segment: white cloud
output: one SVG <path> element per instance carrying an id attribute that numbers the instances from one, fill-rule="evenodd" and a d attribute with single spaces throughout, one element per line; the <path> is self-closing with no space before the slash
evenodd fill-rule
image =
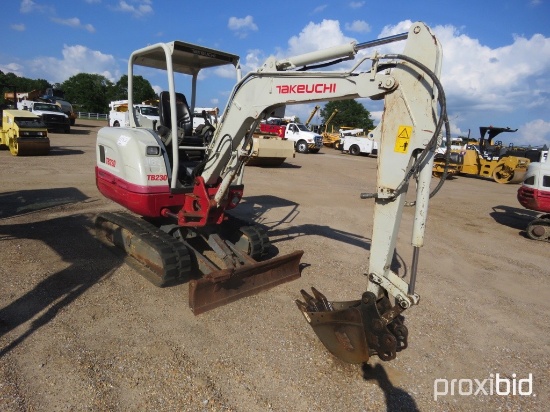
<path id="1" fill-rule="evenodd" d="M 335 20 L 324 20 L 318 24 L 311 22 L 302 30 L 298 36 L 294 36 L 289 39 L 288 44 L 289 45 L 288 52 L 290 56 L 305 53 L 322 49 L 351 42 L 354 39 L 344 36 L 340 29 L 339 21 Z"/>
<path id="2" fill-rule="evenodd" d="M 377 111 L 370 111 L 371 117 L 373 119 L 373 123 L 376 125 L 380 122 L 382 117 L 383 111 L 379 110 L 375 110 Z"/>
<path id="3" fill-rule="evenodd" d="M 0 64 L 0 71 L 4 72 L 5 73 L 11 72 L 20 77 L 23 77 L 24 75 L 23 71 L 26 67 L 17 63 L 10 63 L 6 64 Z"/>
<path id="4" fill-rule="evenodd" d="M 234 31 L 236 35 L 240 38 L 245 38 L 250 31 L 258 31 L 258 26 L 254 22 L 253 16 L 247 15 L 245 18 L 230 17 L 228 23 L 228 28 L 233 31 Z"/>
<path id="5" fill-rule="evenodd" d="M 164 88 L 160 87 L 162 86 L 156 85 L 152 85 L 153 90 L 154 90 L 157 95 L 161 93 L 163 90 L 164 92 Z"/>
<path id="6" fill-rule="evenodd" d="M 65 19 L 57 18 L 52 18 L 51 20 L 59 24 L 68 26 L 74 28 L 80 28 L 88 31 L 92 33 L 95 32 L 95 28 L 90 24 L 82 24 L 78 18 L 74 17 L 72 18 Z"/>
<path id="7" fill-rule="evenodd" d="M 532 121 L 527 123 L 519 127 L 518 133 L 521 139 L 524 144 L 529 144 L 533 146 L 540 146 L 546 144 L 548 145 L 550 141 L 550 122 L 539 119 Z"/>
<path id="8" fill-rule="evenodd" d="M 314 9 L 312 13 L 317 14 L 315 13 L 320 13 L 325 10 L 328 6 L 327 4 L 322 4 L 324 5 L 320 5 L 315 8 Z"/>
<path id="9" fill-rule="evenodd" d="M 447 107 L 451 120 L 451 130 L 453 134 L 467 134 L 468 129 L 472 129 L 472 137 L 478 137 L 477 130 L 479 126 L 492 124 L 496 126 L 518 128 L 518 132 L 511 136 L 506 136 L 505 139 L 519 144 L 548 141 L 550 134 L 543 131 L 550 120 L 548 109 L 550 105 L 550 79 L 547 74 L 550 70 L 550 39 L 538 33 L 528 38 L 519 35 L 511 38 L 509 43 L 501 47 L 492 48 L 465 34 L 459 29 L 451 25 L 431 27 L 443 47 L 443 64 L 441 78 L 447 99 Z M 395 25 L 384 27 L 379 37 L 385 37 L 406 32 L 412 23 L 409 19 Z M 382 52 L 402 52 L 404 45 L 403 41 L 380 47 Z M 531 133 L 537 127 L 537 133 Z"/>
<path id="10" fill-rule="evenodd" d="M 81 45 L 69 46 L 64 44 L 62 52 L 63 58 L 59 59 L 52 57 L 39 57 L 29 62 L 29 69 L 32 74 L 26 73 L 25 75 L 29 77 L 44 78 L 53 83 L 63 82 L 72 76 L 82 72 L 102 75 L 112 81 L 117 81 L 120 75 L 115 58 L 111 55 L 104 54 Z"/>
<path id="11" fill-rule="evenodd" d="M 346 23 L 345 25 L 345 29 L 349 31 L 361 33 L 366 33 L 371 31 L 371 29 L 370 25 L 366 22 L 362 20 L 356 20 L 351 23 Z"/>
<path id="12" fill-rule="evenodd" d="M 362 8 L 365 3 L 365 1 L 353 1 L 349 3 L 350 8 L 355 9 Z"/>
<path id="13" fill-rule="evenodd" d="M 47 6 L 38 4 L 32 0 L 22 0 L 20 6 L 20 12 L 22 13 L 43 12 L 53 12 L 54 10 L 52 6 Z"/>
<path id="14" fill-rule="evenodd" d="M 20 8 L 20 12 L 23 13 L 29 13 L 37 9 L 35 8 L 37 7 L 35 2 L 31 0 L 22 0 L 21 3 Z"/>
<path id="15" fill-rule="evenodd" d="M 13 24 L 10 26 L 13 30 L 20 31 L 25 31 L 26 28 L 24 24 Z"/>
<path id="16" fill-rule="evenodd" d="M 152 4 L 150 0 L 130 0 L 130 2 L 120 0 L 114 10 L 128 13 L 132 15 L 137 18 L 140 18 L 153 13 Z"/>
<path id="17" fill-rule="evenodd" d="M 451 96 L 456 109 L 463 110 L 491 109 L 496 111 L 511 112 L 521 107 L 539 107 L 548 106 L 550 85 L 547 74 L 550 70 L 550 38 L 537 34 L 528 39 L 524 37 L 515 37 L 511 44 L 493 49 L 461 33 L 453 26 L 436 26 L 434 30 L 443 46 L 444 56 L 442 79 L 448 96 Z"/>

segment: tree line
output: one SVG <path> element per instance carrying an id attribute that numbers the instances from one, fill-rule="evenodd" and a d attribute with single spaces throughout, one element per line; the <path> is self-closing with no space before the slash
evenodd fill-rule
<path id="1" fill-rule="evenodd" d="M 128 75 L 123 75 L 115 84 L 103 76 L 98 74 L 80 73 L 71 77 L 62 83 L 56 83 L 52 84 L 43 79 L 31 79 L 17 76 L 13 73 L 4 73 L 0 70 L 0 84 L 4 89 L 0 96 L 0 104 L 4 104 L 4 91 L 12 91 L 14 86 L 17 93 L 38 90 L 44 93 L 50 88 L 54 90 L 54 95 L 62 94 L 63 98 L 71 103 L 76 111 L 95 113 L 107 113 L 109 109 L 109 103 L 114 100 L 122 100 L 127 99 Z M 136 75 L 133 79 L 134 101 L 139 102 L 157 98 L 156 94 L 148 80 Z"/>
<path id="2" fill-rule="evenodd" d="M 49 88 L 54 89 L 54 96 L 58 92 L 63 94 L 63 98 L 71 103 L 76 111 L 94 113 L 109 113 L 109 103 L 114 100 L 122 100 L 127 99 L 128 75 L 123 75 L 115 84 L 100 74 L 78 73 L 62 83 L 56 83 L 52 84 L 43 79 L 31 79 L 0 71 L 0 86 L 4 85 L 4 91 L 12 91 L 5 88 L 15 86 L 17 92 L 29 92 L 34 90 L 45 91 Z M 334 111 L 338 110 L 336 115 L 332 119 L 327 131 L 336 130 L 343 126 L 370 130 L 374 128 L 370 113 L 363 105 L 355 100 L 354 99 L 328 102 L 320 111 L 323 124 L 329 119 Z M 140 76 L 136 75 L 133 82 L 134 94 L 134 101 L 139 102 L 157 98 L 156 94 L 148 80 Z M 4 104 L 4 93 L 0 94 L 0 104 Z"/>

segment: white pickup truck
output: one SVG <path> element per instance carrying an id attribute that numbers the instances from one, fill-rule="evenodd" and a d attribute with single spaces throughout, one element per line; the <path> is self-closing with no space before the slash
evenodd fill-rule
<path id="1" fill-rule="evenodd" d="M 70 133 L 70 118 L 62 111 L 61 107 L 55 104 L 51 103 L 37 101 L 23 100 L 17 103 L 17 108 L 21 110 L 27 110 L 41 117 L 48 130 L 60 130 L 65 133 Z"/>

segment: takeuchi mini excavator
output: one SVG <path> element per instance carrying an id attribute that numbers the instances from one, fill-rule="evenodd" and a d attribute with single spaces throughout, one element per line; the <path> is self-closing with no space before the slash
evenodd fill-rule
<path id="1" fill-rule="evenodd" d="M 379 138 L 377 189 L 360 197 L 374 200 L 374 220 L 368 272 L 364 292 L 356 301 L 332 302 L 314 287 L 311 293 L 302 290 L 302 300 L 295 300 L 301 313 L 330 352 L 346 362 L 361 363 L 376 355 L 383 360 L 394 359 L 397 352 L 407 347 L 407 330 L 401 312 L 420 302 L 415 287 L 419 250 L 423 243 L 428 208 L 433 157 L 444 126 L 449 140 L 444 92 L 439 81 L 443 53 L 438 40 L 425 24 L 416 22 L 407 33 L 359 44 L 355 42 L 281 60 L 271 57 L 258 69 L 240 77 L 239 59 L 236 55 L 178 41 L 150 45 L 131 54 L 128 66 L 128 107 L 133 108 L 133 65 L 166 70 L 169 90 L 160 94 L 160 125 L 139 124 L 135 115 L 130 115 L 130 127 L 100 129 L 97 138 L 96 181 L 101 193 L 126 208 L 129 212 L 101 213 L 96 218 L 97 235 L 106 243 L 124 250 L 138 266 L 143 274 L 159 286 L 189 281 L 189 306 L 197 314 L 299 277 L 302 250 L 265 260 L 270 244 L 267 234 L 260 227 L 233 217 L 231 212 L 243 198 L 245 165 L 251 154 L 253 133 L 264 118 L 279 117 L 287 105 L 357 98 L 385 99 L 385 109 L 377 131 Z M 239 75 L 218 125 L 209 140 L 192 134 L 192 113 L 195 105 L 197 76 L 201 70 L 227 64 L 233 65 Z M 412 179 L 416 192 L 414 225 L 412 231 L 413 260 L 409 282 L 391 270 L 407 190 Z M 192 80 L 190 109 L 184 95 L 176 92 L 174 73 L 188 74 Z M 403 54 L 359 53 L 380 45 L 406 39 Z M 346 60 L 356 60 L 349 69 L 325 72 L 320 69 Z"/>

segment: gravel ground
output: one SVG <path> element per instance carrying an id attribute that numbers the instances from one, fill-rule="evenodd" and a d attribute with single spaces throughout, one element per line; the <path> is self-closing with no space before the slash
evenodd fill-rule
<path id="1" fill-rule="evenodd" d="M 409 334 L 409 348 L 399 353 L 396 360 L 387 363 L 374 358 L 364 365 L 345 365 L 325 350 L 294 304 L 301 288 L 317 287 L 333 301 L 358 299 L 365 288 L 372 222 L 372 201 L 359 199 L 359 194 L 373 189 L 376 175 L 376 158 L 353 157 L 325 147 L 318 155 L 298 155 L 279 168 L 247 167 L 245 198 L 235 213 L 265 226 L 279 254 L 304 249 L 302 278 L 196 317 L 188 308 L 187 284 L 158 290 L 94 239 L 92 224 L 95 213 L 121 208 L 101 196 L 94 185 L 95 135 L 102 122 L 78 121 L 70 135 L 52 134 L 51 156 L 14 158 L 6 151 L 0 152 L 4 172 L 1 180 L 0 243 L 2 254 L 0 274 L 0 411 L 321 411 L 491 411 L 548 411 L 550 325 L 548 321 L 549 275 L 548 244 L 526 239 L 523 230 L 534 214 L 521 208 L 515 197 L 517 186 L 464 177 L 449 180 L 431 203 L 425 247 L 421 250 L 417 286 L 422 301 L 405 313 Z M 413 210 L 406 209 L 397 251 L 401 276 L 409 275 L 412 252 L 408 242 Z"/>

